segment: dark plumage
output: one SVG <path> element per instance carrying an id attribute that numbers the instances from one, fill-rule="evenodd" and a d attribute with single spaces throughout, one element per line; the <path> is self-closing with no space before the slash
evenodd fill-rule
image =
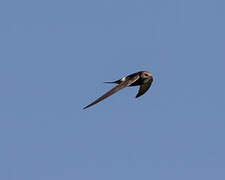
<path id="1" fill-rule="evenodd" d="M 85 109 L 95 104 L 96 104 L 106 98 L 120 90 L 126 87 L 131 86 L 140 86 L 138 93 L 136 96 L 136 98 L 137 98 L 144 94 L 150 87 L 153 81 L 153 78 L 151 73 L 146 71 L 142 71 L 135 73 L 131 74 L 126 77 L 120 79 L 116 81 L 110 82 L 104 82 L 107 83 L 114 83 L 119 84 L 113 88 L 109 91 L 107 92 L 96 100 L 84 108 Z"/>

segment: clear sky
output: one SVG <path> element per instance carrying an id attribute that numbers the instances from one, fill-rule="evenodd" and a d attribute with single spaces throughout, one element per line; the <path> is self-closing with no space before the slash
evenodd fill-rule
<path id="1" fill-rule="evenodd" d="M 225 38 L 225 0 L 80 0 L 38 0 L 34 1 L 22 0 L 18 1 L 2 0 L 0 4 L 0 180 L 135 180 L 163 180 L 167 179 L 176 180 L 210 179 L 225 180 Z M 150 91 L 138 99 L 134 99 L 139 87 L 130 87 L 121 91 L 89 109 L 81 109 L 114 86 L 110 84 L 106 84 L 102 82 L 115 80 L 141 70 L 150 71 L 154 77 L 154 81 Z"/>

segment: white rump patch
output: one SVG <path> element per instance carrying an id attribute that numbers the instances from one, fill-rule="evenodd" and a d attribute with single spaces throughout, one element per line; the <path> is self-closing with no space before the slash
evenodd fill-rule
<path id="1" fill-rule="evenodd" d="M 127 80 L 126 79 L 126 77 L 124 77 L 120 80 L 123 81 Z"/>

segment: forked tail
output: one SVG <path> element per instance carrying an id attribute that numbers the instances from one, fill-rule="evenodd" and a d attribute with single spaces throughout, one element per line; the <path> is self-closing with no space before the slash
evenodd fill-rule
<path id="1" fill-rule="evenodd" d="M 120 80 L 116 80 L 118 81 L 109 82 L 105 82 L 103 83 L 114 84 L 112 83 L 120 84 Z"/>

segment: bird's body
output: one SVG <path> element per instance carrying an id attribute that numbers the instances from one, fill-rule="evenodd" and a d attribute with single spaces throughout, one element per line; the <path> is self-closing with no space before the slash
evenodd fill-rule
<path id="1" fill-rule="evenodd" d="M 107 83 L 114 83 L 119 84 L 112 89 L 103 95 L 95 101 L 84 108 L 85 109 L 95 104 L 96 104 L 106 98 L 120 90 L 126 87 L 131 86 L 140 86 L 138 93 L 136 96 L 136 98 L 144 94 L 150 87 L 153 81 L 153 78 L 151 73 L 146 71 L 142 71 L 138 72 L 131 74 L 116 81 L 110 82 L 104 82 Z"/>

